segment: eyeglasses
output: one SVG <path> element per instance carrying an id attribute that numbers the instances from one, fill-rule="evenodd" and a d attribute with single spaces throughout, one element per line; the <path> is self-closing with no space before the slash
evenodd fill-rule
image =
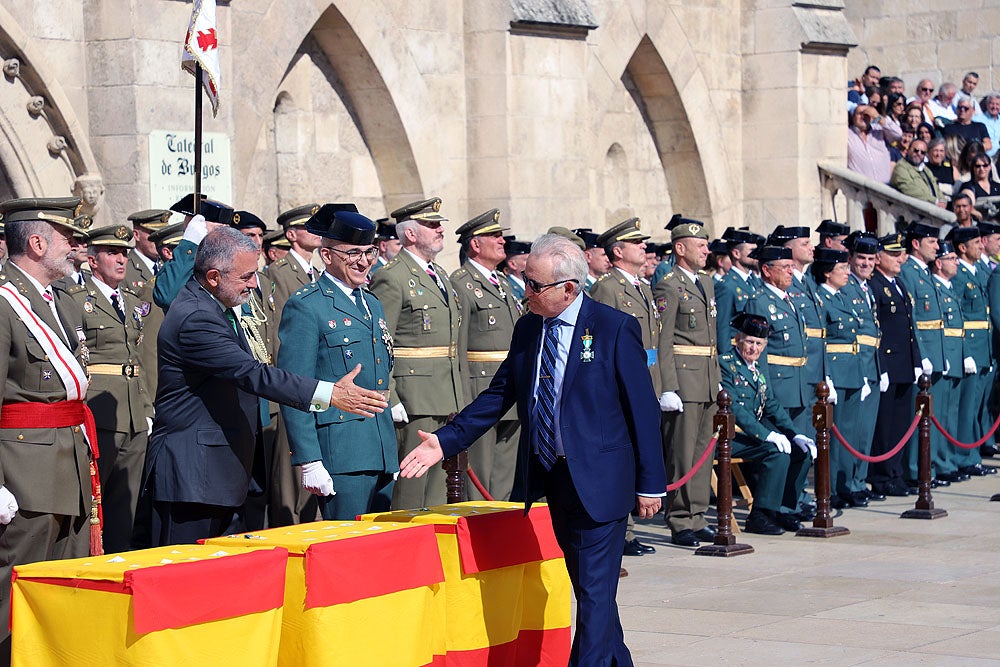
<path id="1" fill-rule="evenodd" d="M 974 165 L 977 168 L 988 168 L 991 166 L 988 164 L 984 164 L 978 163 Z"/>
<path id="2" fill-rule="evenodd" d="M 934 89 L 932 88 L 927 88 L 923 87 L 918 89 L 920 90 L 918 91 L 925 92 L 933 92 Z"/>
<path id="3" fill-rule="evenodd" d="M 348 263 L 358 263 L 363 256 L 370 262 L 374 261 L 377 257 L 379 252 L 377 248 L 373 247 L 364 250 L 356 248 L 346 251 L 336 248 L 329 247 L 329 250 L 342 254 L 347 258 Z"/>
<path id="4" fill-rule="evenodd" d="M 565 279 L 556 281 L 546 284 L 542 284 L 532 279 L 528 278 L 522 270 L 521 275 L 522 279 L 530 290 L 535 293 L 540 293 L 548 288 L 569 282 L 576 284 L 580 282 L 576 279 Z"/>
<path id="5" fill-rule="evenodd" d="M 962 105 L 956 106 L 956 110 L 960 111 L 967 110 L 971 110 L 972 108 L 973 107 Z"/>
<path id="6" fill-rule="evenodd" d="M 914 154 L 918 155 L 922 155 L 926 154 L 926 150 L 917 148 L 911 148 L 910 151 Z"/>

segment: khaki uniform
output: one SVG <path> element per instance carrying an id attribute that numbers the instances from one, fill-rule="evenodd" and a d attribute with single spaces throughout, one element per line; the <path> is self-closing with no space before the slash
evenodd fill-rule
<path id="1" fill-rule="evenodd" d="M 654 389 L 658 396 L 661 390 L 661 380 L 658 361 L 658 349 L 661 327 L 660 314 L 656 307 L 651 287 L 640 281 L 639 287 L 631 282 L 617 268 L 598 279 L 590 291 L 590 296 L 596 301 L 615 308 L 620 311 L 634 316 L 642 329 L 643 345 L 647 354 L 647 364 L 651 374 Z"/>
<path id="2" fill-rule="evenodd" d="M 464 382 L 465 405 L 470 402 L 488 387 L 501 362 L 506 358 L 515 323 L 522 313 L 521 305 L 513 295 L 506 277 L 498 273 L 499 287 L 495 285 L 475 266 L 467 263 L 451 275 L 451 282 L 458 295 L 462 325 L 459 337 L 459 361 Z M 494 500 L 508 500 L 513 486 L 519 431 L 516 409 L 512 408 L 504 417 L 469 449 L 469 464 Z M 482 500 L 482 496 L 470 483 L 465 487 L 470 500 Z"/>
<path id="3" fill-rule="evenodd" d="M 662 325 L 659 348 L 659 365 L 663 392 L 676 392 L 683 402 L 683 412 L 664 413 L 664 438 L 668 480 L 673 483 L 690 471 L 712 438 L 712 421 L 717 409 L 715 403 L 721 380 L 716 348 L 717 316 L 713 280 L 704 272 L 699 270 L 697 278 L 701 291 L 680 268 L 675 267 L 655 287 L 654 294 Z M 667 522 L 674 534 L 685 529 L 697 531 L 707 526 L 704 515 L 709 505 L 711 466 L 710 460 L 680 489 L 667 495 Z"/>
<path id="4" fill-rule="evenodd" d="M 77 355 L 90 375 L 91 380 L 86 402 L 94 414 L 101 456 L 98 461 L 103 497 L 105 551 L 111 553 L 129 550 L 148 438 L 147 418 L 152 416 L 152 401 L 145 384 L 140 352 L 148 334 L 144 329 L 143 304 L 136 295 L 124 287 L 120 290 L 125 306 L 126 321 L 122 323 L 110 301 L 101 293 L 92 278 L 87 278 L 85 286 L 70 287 L 68 294 L 82 314 L 84 341 Z"/>
<path id="5" fill-rule="evenodd" d="M 140 363 L 145 371 L 140 378 L 145 384 L 151 402 L 156 395 L 158 370 L 157 355 L 157 336 L 165 314 L 163 309 L 155 304 L 152 296 L 156 278 L 153 273 L 137 255 L 138 251 L 132 248 L 127 257 L 128 261 L 125 278 L 122 284 L 139 298 L 142 309 L 146 313 L 143 317 L 143 345 L 139 347 Z M 151 407 L 149 417 L 153 416 Z"/>
<path id="6" fill-rule="evenodd" d="M 383 304 L 388 328 L 394 342 L 395 363 L 390 386 L 390 406 L 401 402 L 408 415 L 409 423 L 396 423 L 400 460 L 421 442 L 416 431 L 432 432 L 446 423 L 447 417 L 464 406 L 463 382 L 457 357 L 459 328 L 462 321 L 458 295 L 443 268 L 435 264 L 434 269 L 447 290 L 447 299 L 434 281 L 405 249 L 372 277 L 371 290 Z M 423 507 L 444 503 L 446 499 L 445 474 L 442 466 L 433 466 L 423 478 L 399 479 L 395 486 L 392 505 L 396 509 Z"/>

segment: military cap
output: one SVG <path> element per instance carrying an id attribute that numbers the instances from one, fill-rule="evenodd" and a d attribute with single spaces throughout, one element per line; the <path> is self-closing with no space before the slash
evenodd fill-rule
<path id="1" fill-rule="evenodd" d="M 376 225 L 372 220 L 354 210 L 347 210 L 343 204 L 324 204 L 305 224 L 305 230 L 322 237 L 354 245 L 371 245 L 375 241 Z"/>
<path id="2" fill-rule="evenodd" d="M 282 212 L 277 218 L 277 223 L 285 230 L 293 226 L 303 226 L 307 220 L 319 211 L 320 206 L 317 204 L 305 204 Z M 351 210 L 357 211 L 356 207 Z M 354 206 L 350 203 L 348 206 Z"/>
<path id="3" fill-rule="evenodd" d="M 577 235 L 567 228 L 562 226 L 553 226 L 548 229 L 546 233 L 556 235 L 564 238 L 570 241 L 582 251 L 586 251 L 586 246 L 582 238 Z"/>
<path id="4" fill-rule="evenodd" d="M 918 222 L 913 222 L 908 225 L 904 231 L 906 235 L 907 239 L 937 238 L 939 233 L 938 228 Z"/>
<path id="5" fill-rule="evenodd" d="M 821 237 L 840 236 L 845 236 L 850 233 L 850 229 L 848 225 L 832 221 L 832 220 L 827 219 L 822 221 L 815 230 Z"/>
<path id="6" fill-rule="evenodd" d="M 703 222 L 698 220 L 690 219 L 684 217 L 679 213 L 675 213 L 665 226 L 664 229 L 672 231 L 677 227 L 681 225 L 687 225 L 694 224 L 704 226 Z"/>
<path id="7" fill-rule="evenodd" d="M 616 225 L 599 235 L 596 242 L 599 247 L 606 247 L 618 242 L 644 241 L 650 238 L 648 235 L 643 234 L 640 230 L 640 219 L 636 217 L 632 217 Z"/>
<path id="8" fill-rule="evenodd" d="M 119 224 L 92 229 L 88 232 L 88 244 L 91 246 L 102 246 L 134 248 L 133 236 L 133 232 L 128 226 Z"/>
<path id="9" fill-rule="evenodd" d="M 760 338 L 767 338 L 770 331 L 770 326 L 766 317 L 745 312 L 738 312 L 729 325 L 737 331 L 745 335 Z"/>
<path id="10" fill-rule="evenodd" d="M 948 254 L 952 254 L 956 252 L 954 246 L 951 241 L 945 240 L 939 242 L 935 257 L 939 259 Z"/>
<path id="11" fill-rule="evenodd" d="M 671 229 L 671 241 L 676 241 L 680 239 L 694 237 L 692 238 L 709 239 L 708 233 L 703 224 L 697 221 L 688 221 L 684 223 L 676 225 Z"/>
<path id="12" fill-rule="evenodd" d="M 508 258 L 520 255 L 529 254 L 531 251 L 531 243 L 518 240 L 513 236 L 505 236 L 505 253 Z"/>
<path id="13" fill-rule="evenodd" d="M 79 215 L 74 220 L 74 225 L 80 230 L 75 232 L 74 233 L 74 238 L 77 239 L 87 240 L 89 236 L 89 231 L 93 224 L 93 218 L 88 215 Z"/>
<path id="14" fill-rule="evenodd" d="M 1 218 L 0 220 L 0 237 L 6 236 L 5 235 L 5 225 Z"/>
<path id="15" fill-rule="evenodd" d="M 970 227 L 957 227 L 952 229 L 946 236 L 947 240 L 956 246 L 959 244 L 968 243 L 970 240 L 981 237 L 981 230 L 977 227 L 974 226 Z"/>
<path id="16" fill-rule="evenodd" d="M 652 253 L 657 256 L 660 256 L 666 253 L 668 244 L 663 243 L 659 243 L 647 242 L 646 247 L 646 253 Z"/>
<path id="17" fill-rule="evenodd" d="M 850 253 L 859 254 L 876 254 L 879 249 L 878 240 L 874 234 L 867 232 L 855 231 L 848 235 L 847 239 L 845 239 L 845 246 Z"/>
<path id="18" fill-rule="evenodd" d="M 439 197 L 434 197 L 429 199 L 413 202 L 397 209 L 390 213 L 390 216 L 395 219 L 397 223 L 407 220 L 412 220 L 430 222 L 444 222 L 448 219 L 438 214 L 442 201 Z"/>
<path id="19" fill-rule="evenodd" d="M 710 252 L 714 254 L 723 255 L 728 254 L 728 243 L 722 239 L 715 239 L 710 242 L 708 247 Z"/>
<path id="20" fill-rule="evenodd" d="M 591 249 L 598 248 L 597 241 L 599 234 L 593 232 L 591 228 L 577 228 L 570 230 L 576 235 L 583 240 L 585 249 Z"/>
<path id="21" fill-rule="evenodd" d="M 848 260 L 848 255 L 847 251 L 829 248 L 816 248 L 814 252 L 814 262 L 835 264 L 836 263 L 846 263 Z"/>
<path id="22" fill-rule="evenodd" d="M 390 218 L 386 217 L 384 218 L 380 218 L 375 221 L 376 225 L 376 239 L 380 241 L 398 240 L 395 224 L 389 222 Z"/>
<path id="23" fill-rule="evenodd" d="M 1000 233 L 1000 224 L 987 221 L 981 221 L 977 223 L 981 236 L 986 236 Z"/>
<path id="24" fill-rule="evenodd" d="M 782 246 L 765 245 L 754 249 L 750 254 L 750 257 L 763 263 L 787 259 L 792 259 L 792 252 L 789 248 Z"/>
<path id="25" fill-rule="evenodd" d="M 290 249 L 291 245 L 285 234 L 285 229 L 278 229 L 266 234 L 263 238 L 262 245 L 264 249 L 271 247 L 285 248 Z"/>
<path id="26" fill-rule="evenodd" d="M 236 229 L 247 229 L 253 227 L 257 227 L 264 232 L 268 231 L 266 225 L 259 217 L 252 213 L 247 211 L 240 211 L 230 210 L 221 212 L 219 222 L 231 226 Z"/>
<path id="27" fill-rule="evenodd" d="M 182 240 L 185 227 L 185 222 L 181 222 L 169 225 L 150 233 L 148 239 L 154 243 L 161 246 L 174 247 Z"/>
<path id="28" fill-rule="evenodd" d="M 748 227 L 738 228 L 728 227 L 723 234 L 721 238 L 733 244 L 756 243 L 757 238 L 760 238 L 759 235 L 750 232 Z"/>
<path id="29" fill-rule="evenodd" d="M 201 205 L 199 213 L 209 222 L 220 222 L 223 211 L 232 210 L 232 207 L 215 200 L 208 199 L 206 195 L 201 195 Z M 190 193 L 170 207 L 170 211 L 175 211 L 187 215 L 195 215 L 194 206 L 194 195 Z"/>
<path id="30" fill-rule="evenodd" d="M 900 252 L 905 250 L 905 245 L 904 235 L 899 232 L 894 232 L 879 238 L 879 243 L 882 250 L 889 252 Z"/>
<path id="31" fill-rule="evenodd" d="M 161 209 L 147 209 L 130 214 L 127 219 L 133 223 L 133 226 L 140 226 L 149 230 L 155 230 L 160 229 L 168 225 L 172 212 L 173 211 Z"/>
<path id="32" fill-rule="evenodd" d="M 63 198 L 25 198 L 13 199 L 0 203 L 0 218 L 5 225 L 13 222 L 30 221 L 42 221 L 61 226 L 76 234 L 86 234 L 86 229 L 80 226 L 84 221 L 77 222 L 79 215 L 79 208 L 81 204 L 81 199 L 77 197 L 65 197 Z"/>
<path id="33" fill-rule="evenodd" d="M 459 237 L 458 241 L 462 243 L 476 236 L 499 233 L 510 229 L 502 226 L 500 222 L 500 213 L 499 209 L 495 208 L 478 215 L 474 217 L 459 227 L 455 232 Z"/>
<path id="34" fill-rule="evenodd" d="M 769 236 L 765 242 L 769 245 L 782 245 L 791 240 L 799 238 L 809 238 L 811 234 L 811 230 L 807 227 L 803 226 L 788 226 L 778 225 Z"/>

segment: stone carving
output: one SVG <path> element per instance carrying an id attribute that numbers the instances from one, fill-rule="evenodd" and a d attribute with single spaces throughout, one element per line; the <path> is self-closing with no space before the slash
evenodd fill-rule
<path id="1" fill-rule="evenodd" d="M 26 104 L 26 108 L 29 114 L 33 117 L 38 117 L 42 112 L 46 103 L 42 96 L 32 96 Z"/>
<path id="2" fill-rule="evenodd" d="M 11 58 L 3 61 L 3 71 L 5 76 L 12 79 L 18 77 L 20 73 L 20 61 L 16 58 Z"/>
<path id="3" fill-rule="evenodd" d="M 52 155 L 57 155 L 67 148 L 67 142 L 63 136 L 55 135 L 48 140 L 47 148 Z"/>
<path id="4" fill-rule="evenodd" d="M 105 190 L 101 176 L 96 174 L 83 174 L 76 179 L 72 192 L 73 195 L 81 198 L 80 213 L 94 217 L 100 208 Z"/>

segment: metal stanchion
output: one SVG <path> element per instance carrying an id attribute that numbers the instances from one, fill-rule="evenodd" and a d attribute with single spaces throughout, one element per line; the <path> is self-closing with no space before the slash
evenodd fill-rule
<path id="1" fill-rule="evenodd" d="M 813 425 L 816 430 L 817 457 L 814 468 L 815 485 L 817 505 L 817 513 L 811 527 L 804 527 L 797 531 L 796 536 L 829 538 L 849 534 L 849 529 L 839 526 L 834 526 L 830 511 L 831 492 L 829 451 L 830 447 L 830 428 L 833 423 L 833 406 L 828 401 L 830 391 L 825 382 L 819 382 L 816 388 L 817 401 L 813 409 Z"/>
<path id="2" fill-rule="evenodd" d="M 718 461 L 717 512 L 718 529 L 713 544 L 702 546 L 695 551 L 694 555 L 728 557 L 754 553 L 754 548 L 747 544 L 737 544 L 731 528 L 732 513 L 731 440 L 735 434 L 735 419 L 730 409 L 732 402 L 730 394 L 725 390 L 720 390 L 717 399 L 719 409 L 713 419 L 713 432 L 718 433 L 716 448 L 716 457 Z"/>
<path id="3" fill-rule="evenodd" d="M 929 392 L 931 381 L 927 374 L 923 374 L 918 381 L 919 392 L 915 404 L 917 410 L 923 409 L 918 429 L 918 498 L 913 509 L 907 510 L 901 514 L 901 518 L 926 519 L 935 519 L 947 516 L 947 511 L 942 509 L 936 509 L 932 500 L 931 487 L 931 471 L 930 434 L 933 405 L 933 399 Z"/>

